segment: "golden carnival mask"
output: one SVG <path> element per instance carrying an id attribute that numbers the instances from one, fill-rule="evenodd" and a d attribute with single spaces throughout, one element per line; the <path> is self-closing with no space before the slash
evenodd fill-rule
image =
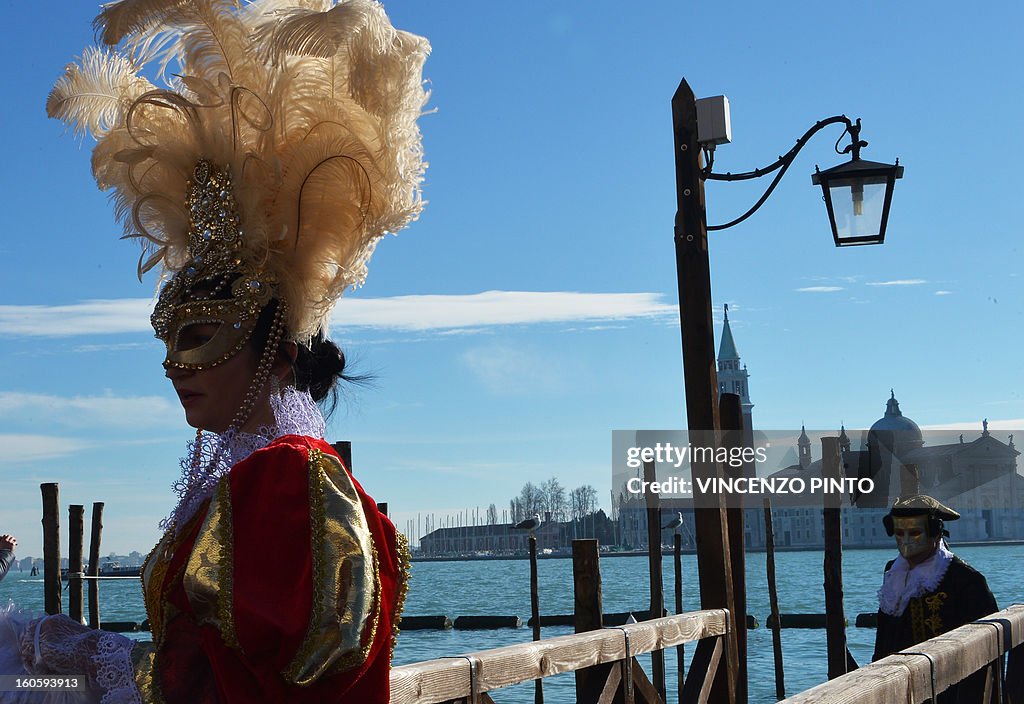
<path id="1" fill-rule="evenodd" d="M 894 535 L 898 550 L 905 559 L 911 560 L 928 552 L 933 548 L 933 540 L 928 534 L 928 517 L 923 515 L 914 515 L 916 516 L 894 517 Z"/>
<path id="2" fill-rule="evenodd" d="M 275 280 L 271 272 L 261 272 L 243 258 L 243 233 L 233 193 L 230 173 L 202 160 L 196 166 L 188 188 L 187 206 L 191 222 L 188 238 L 188 252 L 190 259 L 163 287 L 151 318 L 156 336 L 165 342 L 167 350 L 164 367 L 197 370 L 210 368 L 228 360 L 240 351 L 252 336 L 263 308 L 276 296 Z M 200 344 L 183 344 L 183 332 L 195 325 L 216 325 L 215 331 Z"/>

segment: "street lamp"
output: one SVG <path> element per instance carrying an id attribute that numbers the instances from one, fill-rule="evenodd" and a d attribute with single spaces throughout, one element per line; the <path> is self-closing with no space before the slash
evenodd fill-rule
<path id="1" fill-rule="evenodd" d="M 771 194 L 800 151 L 813 136 L 826 127 L 835 124 L 845 124 L 845 130 L 836 143 L 835 151 L 839 154 L 851 154 L 851 161 L 822 171 L 818 167 L 812 177 L 812 184 L 821 186 L 836 247 L 853 245 L 882 244 L 884 238 L 895 180 L 903 177 L 903 167 L 898 163 L 888 164 L 860 159 L 860 150 L 868 144 L 860 139 L 861 122 L 859 118 L 854 122 L 842 114 L 816 122 L 798 141 L 792 149 L 769 166 L 742 173 L 713 173 L 714 153 L 714 142 L 699 142 L 709 162 L 701 170 L 701 177 L 708 180 L 733 181 L 756 179 L 778 170 L 778 172 L 760 199 L 743 215 L 725 224 L 706 226 L 709 231 L 726 229 L 742 222 L 759 209 Z M 838 145 L 847 134 L 850 138 L 850 143 L 840 152 Z M 714 114 L 715 110 L 705 107 L 703 114 Z"/>
<path id="2" fill-rule="evenodd" d="M 860 123 L 859 118 L 854 125 L 846 127 L 851 136 L 851 143 L 844 152 L 852 151 L 852 158 L 850 162 L 822 171 L 817 168 L 812 177 L 812 184 L 821 186 L 836 246 L 883 244 L 895 180 L 903 177 L 903 169 L 898 160 L 893 165 L 859 159 L 860 148 L 867 145 L 859 139 Z"/>
<path id="3" fill-rule="evenodd" d="M 819 121 L 798 140 L 793 148 L 771 165 L 748 172 L 717 174 L 712 171 L 715 142 L 728 141 L 728 129 L 698 136 L 698 106 L 693 92 L 684 78 L 672 99 L 677 195 L 675 240 L 680 308 L 688 437 L 719 437 L 721 426 L 712 316 L 710 269 L 707 232 L 731 227 L 750 217 L 767 200 L 804 145 L 818 132 L 834 123 L 846 126 L 836 145 L 837 154 L 853 154 L 849 163 L 813 174 L 813 184 L 821 185 L 836 246 L 883 242 L 894 182 L 902 176 L 902 166 L 861 161 L 860 123 L 841 115 Z M 720 494 L 716 506 L 695 509 L 701 608 L 729 608 L 737 624 L 745 623 L 745 596 L 741 580 L 734 583 L 733 574 L 744 574 L 742 511 L 726 508 Z M 744 215 L 722 225 L 707 226 L 704 187 L 705 180 L 733 181 L 754 179 L 778 172 L 757 202 Z M 713 701 L 746 701 L 745 630 L 740 625 L 730 632 L 724 672 L 720 672 L 711 693 Z M 722 467 L 713 462 L 697 461 L 691 463 L 695 486 L 698 477 L 721 477 Z M 847 134 L 851 143 L 840 152 L 838 145 Z M 728 115 L 724 101 L 718 115 Z M 702 152 L 707 156 L 707 166 L 702 166 Z M 703 118 L 707 106 L 701 105 Z"/>

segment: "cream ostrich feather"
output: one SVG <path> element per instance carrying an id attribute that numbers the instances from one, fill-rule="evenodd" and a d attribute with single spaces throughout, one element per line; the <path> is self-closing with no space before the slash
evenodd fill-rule
<path id="1" fill-rule="evenodd" d="M 230 170 L 242 229 L 245 262 L 273 276 L 289 306 L 288 330 L 294 339 L 305 340 L 322 328 L 332 307 L 345 289 L 362 284 L 373 248 L 385 233 L 398 231 L 418 216 L 423 205 L 420 188 L 425 167 L 417 122 L 427 99 L 421 71 L 430 47 L 425 39 L 393 29 L 380 4 L 371 0 L 257 0 L 243 4 L 225 0 L 124 0 L 105 6 L 96 21 L 98 35 L 108 48 L 89 48 L 55 85 L 46 106 L 49 114 L 96 138 L 92 167 L 100 188 L 112 190 L 116 215 L 125 227 L 125 237 L 137 239 L 143 246 L 139 275 L 159 265 L 168 277 L 189 263 L 190 216 L 185 206 L 189 180 L 200 159 Z M 166 71 L 175 74 L 159 89 L 142 76 L 144 69 L 162 79 Z"/>

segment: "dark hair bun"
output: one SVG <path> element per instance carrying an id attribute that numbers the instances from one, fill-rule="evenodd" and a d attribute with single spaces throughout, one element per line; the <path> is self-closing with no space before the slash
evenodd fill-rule
<path id="1" fill-rule="evenodd" d="M 339 379 L 343 379 L 346 362 L 344 354 L 335 343 L 323 337 L 319 332 L 310 342 L 309 346 L 299 345 L 295 366 L 296 385 L 299 390 L 308 390 L 315 401 L 319 402 L 328 397 L 334 389 Z"/>

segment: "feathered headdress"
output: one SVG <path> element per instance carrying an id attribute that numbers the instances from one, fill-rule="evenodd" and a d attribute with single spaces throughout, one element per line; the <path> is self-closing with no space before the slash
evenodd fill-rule
<path id="1" fill-rule="evenodd" d="M 380 4 L 371 0 L 255 0 L 244 4 L 227 0 L 125 0 L 105 5 L 95 24 L 104 48 L 88 48 L 55 85 L 47 103 L 47 113 L 96 138 L 92 167 L 101 189 L 110 189 L 126 235 L 143 243 L 138 275 L 160 265 L 176 287 L 230 273 L 252 276 L 254 286 L 269 282 L 287 304 L 286 325 L 291 338 L 304 341 L 320 330 L 344 289 L 361 284 L 375 244 L 386 232 L 396 232 L 419 215 L 424 164 L 417 121 L 426 101 L 421 69 L 430 47 L 425 39 L 392 28 Z M 167 87 L 158 87 L 142 74 L 144 69 Z"/>

